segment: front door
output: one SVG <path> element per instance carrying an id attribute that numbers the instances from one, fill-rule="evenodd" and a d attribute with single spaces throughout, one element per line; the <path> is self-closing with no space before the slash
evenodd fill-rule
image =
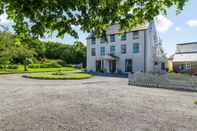
<path id="1" fill-rule="evenodd" d="M 96 71 L 99 72 L 101 71 L 101 60 L 97 60 L 96 63 Z"/>
<path id="2" fill-rule="evenodd" d="M 116 60 L 110 60 L 109 63 L 109 69 L 110 73 L 115 73 L 116 71 Z"/>
<path id="3" fill-rule="evenodd" d="M 125 62 L 125 72 L 132 72 L 132 59 L 126 59 Z"/>

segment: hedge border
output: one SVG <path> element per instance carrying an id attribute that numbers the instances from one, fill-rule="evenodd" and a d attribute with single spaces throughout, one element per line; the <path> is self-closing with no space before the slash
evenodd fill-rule
<path id="1" fill-rule="evenodd" d="M 26 75 L 22 75 L 23 78 L 35 79 L 40 80 L 76 80 L 89 79 L 93 77 L 93 76 L 82 78 L 54 78 L 40 77 L 34 77 Z"/>

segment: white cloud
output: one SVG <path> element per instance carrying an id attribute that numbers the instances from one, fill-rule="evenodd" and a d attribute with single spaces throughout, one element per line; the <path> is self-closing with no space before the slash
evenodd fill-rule
<path id="1" fill-rule="evenodd" d="M 180 27 L 176 27 L 175 29 L 178 33 L 179 32 L 182 30 Z"/>
<path id="2" fill-rule="evenodd" d="M 165 32 L 169 30 L 169 28 L 171 28 L 172 27 L 174 23 L 169 19 L 162 15 L 158 15 L 156 18 L 156 22 L 157 30 L 160 32 Z"/>
<path id="3" fill-rule="evenodd" d="M 1 28 L 0 26 L 1 30 L 3 26 L 4 27 L 10 29 L 13 24 L 13 22 L 11 22 L 11 21 L 7 19 L 7 14 L 3 14 L 1 15 L 0 16 L 0 22 Z"/>
<path id="4" fill-rule="evenodd" d="M 197 27 L 197 20 L 189 20 L 187 23 L 188 26 L 191 27 Z"/>

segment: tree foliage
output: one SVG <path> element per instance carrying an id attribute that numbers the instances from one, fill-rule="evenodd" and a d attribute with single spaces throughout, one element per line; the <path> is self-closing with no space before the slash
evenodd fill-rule
<path id="1" fill-rule="evenodd" d="M 23 37 L 27 35 L 31 35 L 37 37 L 43 37 L 47 33 L 57 31 L 59 37 L 63 37 L 65 33 L 69 34 L 75 37 L 79 37 L 73 27 L 74 26 L 80 26 L 81 30 L 89 32 L 94 32 L 98 35 L 103 34 L 105 28 L 114 23 L 120 23 L 122 28 L 122 29 L 126 29 L 131 28 L 146 21 L 150 21 L 154 19 L 154 17 L 161 13 L 166 13 L 168 7 L 175 6 L 178 12 L 180 12 L 187 0 L 0 0 L 0 8 L 1 14 L 4 13 L 8 14 L 9 19 L 13 20 L 15 24 L 15 31 Z"/>
<path id="2" fill-rule="evenodd" d="M 29 60 L 32 60 L 32 62 L 37 63 L 41 62 L 46 59 L 53 59 L 62 61 L 64 62 L 60 62 L 65 65 L 68 64 L 78 64 L 83 63 L 85 66 L 86 60 L 86 47 L 83 43 L 79 42 L 75 42 L 72 46 L 72 44 L 66 44 L 51 42 L 46 42 L 30 38 L 28 39 L 23 40 L 20 44 L 17 44 L 15 40 L 16 36 L 6 32 L 1 32 L 0 35 L 0 64 L 4 65 L 11 64 L 22 64 L 27 65 Z"/>

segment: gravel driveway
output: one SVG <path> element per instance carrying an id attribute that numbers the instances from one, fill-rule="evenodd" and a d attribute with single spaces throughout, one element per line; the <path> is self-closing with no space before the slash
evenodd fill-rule
<path id="1" fill-rule="evenodd" d="M 193 103 L 197 98 L 197 93 L 174 91 L 170 90 L 146 88 L 129 86 L 126 78 L 96 77 L 85 80 L 37 80 L 21 78 L 20 75 L 0 75 L 0 131 L 78 131 L 197 131 L 197 106 Z"/>

